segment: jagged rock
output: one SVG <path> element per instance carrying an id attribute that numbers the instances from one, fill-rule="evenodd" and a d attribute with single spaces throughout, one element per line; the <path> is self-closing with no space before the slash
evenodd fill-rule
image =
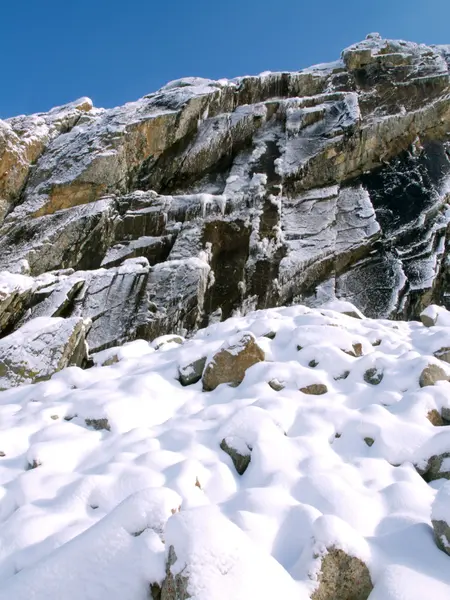
<path id="1" fill-rule="evenodd" d="M 435 540 L 438 547 L 444 552 L 450 555 L 450 484 L 448 483 L 441 487 L 437 493 L 432 506 L 432 512 L 431 516 Z"/>
<path id="2" fill-rule="evenodd" d="M 198 382 L 202 377 L 202 376 L 206 362 L 206 357 L 202 357 L 186 365 L 179 368 L 179 377 L 180 383 L 184 386 L 192 385 Z"/>
<path id="3" fill-rule="evenodd" d="M 319 587 L 311 596 L 312 600 L 367 600 L 373 588 L 373 585 L 369 571 L 366 565 L 357 557 L 351 556 L 342 550 L 334 547 L 328 549 L 321 562 L 321 570 L 319 576 Z"/>
<path id="4" fill-rule="evenodd" d="M 424 387 L 428 386 L 433 385 L 438 381 L 449 381 L 450 377 L 444 369 L 439 366 L 435 364 L 430 364 L 424 368 L 421 374 L 419 379 L 419 383 L 420 387 Z"/>
<path id="5" fill-rule="evenodd" d="M 265 352 L 257 345 L 255 336 L 251 333 L 247 332 L 245 333 L 237 334 L 230 342 L 221 348 L 206 365 L 203 374 L 203 389 L 206 391 L 213 391 L 219 384 L 226 383 L 237 385 L 244 379 L 246 370 L 253 365 L 265 359 Z"/>
<path id="6" fill-rule="evenodd" d="M 169 547 L 166 571 L 166 576 L 161 589 L 161 600 L 187 600 L 191 597 L 188 593 L 187 589 L 189 581 L 187 576 L 183 575 L 183 570 L 175 575 L 172 572 L 171 567 L 177 562 L 177 557 L 173 546 Z"/>
<path id="7" fill-rule="evenodd" d="M 8 332 L 31 316 L 47 314 L 66 293 L 67 299 L 54 314 L 92 316 L 95 325 L 88 338 L 96 350 L 140 336 L 149 340 L 170 333 L 184 336 L 214 320 L 222 320 L 239 312 L 300 302 L 313 306 L 338 298 L 342 305 L 332 308 L 354 317 L 414 317 L 436 322 L 427 305 L 450 304 L 448 254 L 450 240 L 446 182 L 450 174 L 449 48 L 385 39 L 373 35 L 343 51 L 341 60 L 292 73 L 283 72 L 216 82 L 199 78 L 180 79 L 135 102 L 111 110 L 95 109 L 87 98 L 43 114 L 0 121 L 0 269 L 20 274 L 26 260 L 32 278 L 59 269 L 73 268 L 84 282 L 70 287 L 70 282 L 56 284 L 48 300 L 15 297 L 4 330 Z M 118 273 L 127 260 L 148 261 L 133 274 Z M 99 287 L 103 283 L 114 299 L 101 310 Z"/>
<path id="8" fill-rule="evenodd" d="M 17 323 L 28 305 L 32 294 L 33 282 L 32 278 L 23 275 L 4 272 L 0 274 L 0 332 L 3 332 Z"/>
<path id="9" fill-rule="evenodd" d="M 374 444 L 374 439 L 370 437 L 365 437 L 364 440 L 366 444 L 370 447 Z"/>
<path id="10" fill-rule="evenodd" d="M 47 318 L 41 317 L 32 320 L 10 335 L 0 340 L 0 389 L 5 389 L 26 383 L 32 383 L 47 379 L 56 372 L 70 365 L 82 365 L 87 356 L 85 337 L 91 323 L 81 318 Z"/>
<path id="11" fill-rule="evenodd" d="M 0 223 L 11 207 L 17 202 L 28 177 L 32 166 L 42 154 L 48 145 L 61 134 L 69 132 L 80 120 L 83 113 L 89 112 L 92 108 L 92 102 L 87 98 L 83 98 L 74 102 L 45 113 L 35 115 L 14 117 L 5 121 L 0 121 Z"/>
<path id="12" fill-rule="evenodd" d="M 221 449 L 230 456 L 239 475 L 243 475 L 247 469 L 251 461 L 251 453 L 252 449 L 241 439 L 233 436 L 223 439 L 220 445 Z"/>
<path id="13" fill-rule="evenodd" d="M 328 392 L 328 388 L 325 384 L 317 383 L 316 384 L 312 384 L 304 387 L 300 389 L 300 391 L 306 394 L 315 395 L 320 395 L 324 394 Z"/>

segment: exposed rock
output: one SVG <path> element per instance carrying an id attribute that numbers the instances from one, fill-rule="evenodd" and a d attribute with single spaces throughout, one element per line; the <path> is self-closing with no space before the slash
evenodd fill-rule
<path id="1" fill-rule="evenodd" d="M 166 576 L 161 589 L 161 600 L 188 600 L 191 596 L 189 595 L 187 590 L 189 582 L 187 576 L 183 575 L 183 570 L 175 575 L 172 572 L 171 567 L 177 562 L 177 557 L 173 546 L 169 547 L 166 571 Z"/>
<path id="2" fill-rule="evenodd" d="M 383 372 L 375 367 L 368 369 L 364 374 L 364 381 L 372 385 L 376 385 L 380 384 L 383 378 Z"/>
<path id="3" fill-rule="evenodd" d="M 374 444 L 374 439 L 370 437 L 365 437 L 364 440 L 366 444 L 370 447 Z"/>
<path id="4" fill-rule="evenodd" d="M 110 431 L 110 426 L 107 418 L 95 419 L 86 418 L 85 421 L 86 425 L 92 427 L 96 430 L 105 430 Z"/>
<path id="5" fill-rule="evenodd" d="M 251 461 L 251 448 L 242 440 L 234 436 L 223 439 L 220 445 L 221 449 L 230 456 L 239 475 L 243 475 Z"/>
<path id="6" fill-rule="evenodd" d="M 319 576 L 319 587 L 311 596 L 312 600 L 367 600 L 373 588 L 371 577 L 367 567 L 358 557 L 351 556 L 342 550 L 337 548 L 330 548 L 322 558 L 321 569 Z"/>
<path id="7" fill-rule="evenodd" d="M 87 347 L 84 341 L 91 322 L 78 318 L 63 319 L 59 318 L 48 318 L 40 317 L 29 322 L 9 336 L 0 340 L 0 389 L 5 389 L 26 383 L 32 383 L 47 379 L 56 372 L 70 365 L 80 366 L 87 357 Z"/>
<path id="8" fill-rule="evenodd" d="M 431 410 L 427 413 L 427 418 L 433 426 L 441 426 L 445 425 L 445 422 L 440 413 L 435 409 Z"/>
<path id="9" fill-rule="evenodd" d="M 192 362 L 179 368 L 179 377 L 180 383 L 184 386 L 191 385 L 197 383 L 202 377 L 202 376 L 206 362 L 206 357 L 202 357 Z"/>
<path id="10" fill-rule="evenodd" d="M 3 332 L 17 323 L 29 304 L 31 299 L 33 284 L 34 283 L 32 278 L 18 274 L 10 274 L 4 272 L 0 274 L 0 332 Z"/>
<path id="11" fill-rule="evenodd" d="M 438 351 L 434 353 L 434 356 L 440 360 L 444 361 L 445 362 L 450 363 L 450 347 L 443 347 Z"/>
<path id="12" fill-rule="evenodd" d="M 268 383 L 271 388 L 275 391 L 280 391 L 284 389 L 285 387 L 284 383 L 275 378 L 275 379 L 270 380 Z"/>
<path id="13" fill-rule="evenodd" d="M 312 384 L 304 387 L 300 389 L 300 391 L 306 394 L 315 395 L 320 395 L 324 394 L 328 392 L 328 388 L 325 384 L 317 383 L 316 384 Z"/>
<path id="14" fill-rule="evenodd" d="M 450 377 L 444 369 L 439 366 L 435 364 L 430 364 L 424 368 L 421 374 L 419 379 L 419 383 L 420 387 L 424 387 L 428 386 L 433 385 L 438 381 L 449 381 Z"/>
<path id="15" fill-rule="evenodd" d="M 245 377 L 246 370 L 253 365 L 265 359 L 265 352 L 257 345 L 255 336 L 252 333 L 246 332 L 238 334 L 227 344 L 220 349 L 206 365 L 203 374 L 203 389 L 206 391 L 212 391 L 219 385 L 223 383 L 239 385 Z"/>

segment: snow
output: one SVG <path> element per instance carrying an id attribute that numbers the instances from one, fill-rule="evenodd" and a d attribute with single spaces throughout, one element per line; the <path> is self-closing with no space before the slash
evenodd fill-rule
<path id="1" fill-rule="evenodd" d="M 450 482 L 446 482 L 438 491 L 432 506 L 432 519 L 438 521 L 443 521 L 450 525 Z"/>
<path id="2" fill-rule="evenodd" d="M 140 340 L 96 354 L 95 366 L 85 371 L 73 366 L 56 373 L 49 381 L 15 387 L 0 394 L 0 600 L 111 600 L 148 598 L 148 585 L 163 582 L 170 545 L 178 556 L 171 572 L 188 576 L 191 598 L 214 600 L 231 597 L 259 600 L 279 594 L 288 599 L 308 598 L 317 586 L 321 555 L 334 546 L 366 561 L 375 587 L 370 598 L 396 600 L 401 598 L 447 600 L 450 590 L 449 558 L 435 546 L 431 533 L 431 516 L 449 518 L 449 484 L 426 484 L 415 468 L 436 453 L 450 451 L 450 429 L 432 426 L 426 417 L 430 410 L 450 409 L 450 382 L 420 389 L 419 374 L 450 337 L 449 327 L 349 317 L 344 312 L 358 312 L 351 304 L 335 301 L 315 310 L 300 306 L 259 311 L 209 326 L 190 339 L 153 344 Z M 212 392 L 203 392 L 201 382 L 185 387 L 178 382 L 179 369 L 201 357 L 213 356 L 224 344 L 238 340 L 248 331 L 265 352 L 266 360 L 250 367 L 238 388 L 222 385 Z M 252 455 L 247 471 L 239 477 L 229 456 L 219 447 L 223 439 L 238 452 Z M 317 383 L 326 384 L 328 393 L 318 396 L 301 393 L 299 388 Z M 378 386 L 366 382 L 363 375 L 373 367 L 384 374 Z M 285 386 L 278 393 L 267 384 L 275 378 Z M 361 356 L 351 355 L 357 343 Z"/>

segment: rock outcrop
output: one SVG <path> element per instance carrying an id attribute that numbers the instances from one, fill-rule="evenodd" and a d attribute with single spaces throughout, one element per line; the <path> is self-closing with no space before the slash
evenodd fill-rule
<path id="1" fill-rule="evenodd" d="M 69 319 L 40 317 L 30 321 L 15 332 L 0 341 L 0 391 L 17 385 L 36 382 L 47 379 L 56 372 L 70 365 L 82 366 L 87 357 L 87 347 L 85 341 L 86 333 L 90 325 L 89 321 L 74 317 Z"/>
<path id="2" fill-rule="evenodd" d="M 272 73 L 219 81 L 195 78 L 178 80 L 139 100 L 114 109 L 95 109 L 87 98 L 44 114 L 0 121 L 0 270 L 29 277 L 32 283 L 0 299 L 0 334 L 8 335 L 32 316 L 90 317 L 94 322 L 87 341 L 95 351 L 138 337 L 150 339 L 169 333 L 186 335 L 203 325 L 254 309 L 300 302 L 312 305 L 336 298 L 350 301 L 368 317 L 417 318 L 430 303 L 449 305 L 447 256 L 449 240 L 450 124 L 449 48 L 389 40 L 373 35 L 345 50 L 339 60 L 295 72 Z M 425 314 L 427 326 L 436 322 Z"/>

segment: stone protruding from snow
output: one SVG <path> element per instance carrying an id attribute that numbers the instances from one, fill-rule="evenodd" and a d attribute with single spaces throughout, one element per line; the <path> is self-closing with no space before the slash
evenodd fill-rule
<path id="1" fill-rule="evenodd" d="M 301 390 L 300 391 L 305 394 L 314 395 L 322 395 L 327 393 L 328 389 L 326 385 L 321 383 L 315 383 L 317 384 L 312 384 L 299 389 Z"/>
<path id="2" fill-rule="evenodd" d="M 311 596 L 312 600 L 367 600 L 373 588 L 373 585 L 369 571 L 364 562 L 358 558 L 350 555 L 338 548 L 330 547 L 322 558 L 318 589 Z"/>
<path id="3" fill-rule="evenodd" d="M 439 490 L 432 505 L 432 511 L 431 516 L 435 539 L 437 546 L 444 552 L 450 555 L 450 482 L 443 485 Z"/>
<path id="4" fill-rule="evenodd" d="M 265 360 L 265 353 L 257 344 L 255 336 L 249 332 L 241 332 L 228 341 L 212 358 L 207 364 L 203 373 L 203 389 L 206 391 L 212 391 L 219 385 L 223 383 L 228 383 L 234 385 L 239 385 L 242 381 L 248 368 L 257 363 Z"/>
<path id="5" fill-rule="evenodd" d="M 434 364 L 430 364 L 424 368 L 420 376 L 419 381 L 420 387 L 424 387 L 433 385 L 439 381 L 450 381 L 450 376 L 443 368 L 438 365 Z"/>
<path id="6" fill-rule="evenodd" d="M 441 360 L 450 364 L 450 347 L 444 347 L 434 353 L 434 356 L 440 360 Z"/>
<path id="7" fill-rule="evenodd" d="M 220 445 L 221 449 L 230 456 L 239 475 L 243 475 L 247 469 L 251 461 L 251 454 L 252 448 L 247 445 L 245 441 L 235 436 L 231 436 L 223 439 Z"/>
<path id="8" fill-rule="evenodd" d="M 87 357 L 87 347 L 85 339 L 91 321 L 80 318 L 52 318 L 40 317 L 30 321 L 15 332 L 0 341 L 0 391 L 26 383 L 32 383 L 47 379 L 55 373 L 68 366 L 73 365 L 81 366 Z"/>
<path id="9" fill-rule="evenodd" d="M 206 357 L 202 357 L 188 364 L 179 367 L 179 377 L 180 383 L 184 386 L 192 385 L 198 382 L 202 377 L 206 362 Z"/>

